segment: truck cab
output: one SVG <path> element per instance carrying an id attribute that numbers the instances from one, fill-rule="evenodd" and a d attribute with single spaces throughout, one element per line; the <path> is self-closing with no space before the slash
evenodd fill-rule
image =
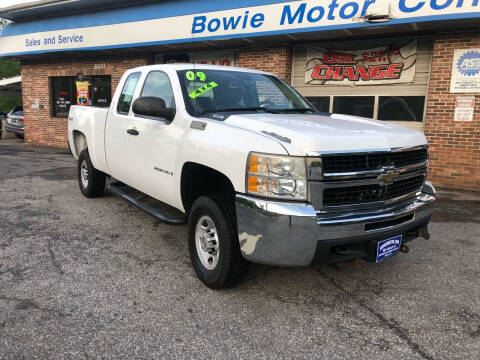
<path id="1" fill-rule="evenodd" d="M 416 131 L 379 121 L 337 114 L 321 114 L 286 82 L 271 74 L 247 69 L 189 64 L 147 66 L 129 70 L 123 75 L 109 109 L 73 105 L 69 115 L 69 144 L 78 163 L 79 187 L 86 197 L 100 196 L 106 188 L 158 218 L 172 224 L 188 223 L 190 255 L 197 275 L 208 286 L 216 289 L 236 284 L 243 278 L 250 262 L 284 266 L 301 266 L 339 262 L 359 258 L 369 261 L 381 261 L 396 254 L 408 242 L 418 237 L 428 237 L 428 223 L 434 207 L 435 189 L 427 180 L 428 146 L 424 135 Z M 174 217 L 159 213 L 122 190 L 125 185 L 178 210 L 179 215 Z"/>

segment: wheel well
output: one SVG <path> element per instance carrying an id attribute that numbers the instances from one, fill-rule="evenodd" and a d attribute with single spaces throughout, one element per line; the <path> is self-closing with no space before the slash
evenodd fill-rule
<path id="1" fill-rule="evenodd" d="M 189 162 L 184 164 L 182 171 L 181 182 L 181 195 L 184 208 L 187 214 L 188 214 L 194 202 L 198 197 L 213 194 L 219 194 L 219 193 L 227 195 L 227 198 L 234 202 L 235 192 L 234 188 L 229 178 L 220 172 L 209 167 L 195 163 Z"/>
<path id="2" fill-rule="evenodd" d="M 84 134 L 77 130 L 76 129 L 73 133 L 74 146 L 74 150 L 77 156 L 79 156 L 82 151 L 88 148 L 87 144 L 87 140 Z"/>

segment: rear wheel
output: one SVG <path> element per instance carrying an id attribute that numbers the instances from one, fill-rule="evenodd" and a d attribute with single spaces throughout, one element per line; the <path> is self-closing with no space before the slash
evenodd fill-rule
<path id="1" fill-rule="evenodd" d="M 89 155 L 88 150 L 81 151 L 78 161 L 78 180 L 80 189 L 83 195 L 89 198 L 99 197 L 99 196 L 103 195 L 105 187 L 105 174 L 102 172 L 94 168 Z"/>
<path id="2" fill-rule="evenodd" d="M 191 260 L 197 275 L 207 286 L 213 289 L 219 289 L 231 287 L 241 282 L 248 270 L 248 263 L 242 257 L 239 245 L 233 206 L 224 196 L 202 196 L 195 201 L 190 212 L 189 221 L 189 249 Z"/>

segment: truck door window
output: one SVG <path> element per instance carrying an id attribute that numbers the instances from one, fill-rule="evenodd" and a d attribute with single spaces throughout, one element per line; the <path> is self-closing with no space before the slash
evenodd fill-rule
<path id="1" fill-rule="evenodd" d="M 132 100 L 135 90 L 141 75 L 141 73 L 134 73 L 129 75 L 123 87 L 119 100 L 117 108 L 117 113 L 127 114 L 129 113 Z"/>
<path id="2" fill-rule="evenodd" d="M 167 108 L 175 108 L 175 102 L 173 92 L 169 78 L 167 74 L 163 72 L 159 71 L 151 71 L 148 75 L 145 81 L 144 86 L 142 90 L 141 97 L 155 97 L 160 98 L 164 100 Z"/>

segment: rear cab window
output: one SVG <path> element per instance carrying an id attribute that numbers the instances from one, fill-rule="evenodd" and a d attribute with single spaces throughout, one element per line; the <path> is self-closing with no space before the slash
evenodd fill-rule
<path id="1" fill-rule="evenodd" d="M 131 105 L 134 93 L 138 83 L 141 76 L 141 72 L 136 72 L 138 73 L 133 73 L 128 76 L 127 80 L 126 80 L 119 98 L 117 108 L 117 112 L 121 114 L 128 114 L 130 110 Z"/>

